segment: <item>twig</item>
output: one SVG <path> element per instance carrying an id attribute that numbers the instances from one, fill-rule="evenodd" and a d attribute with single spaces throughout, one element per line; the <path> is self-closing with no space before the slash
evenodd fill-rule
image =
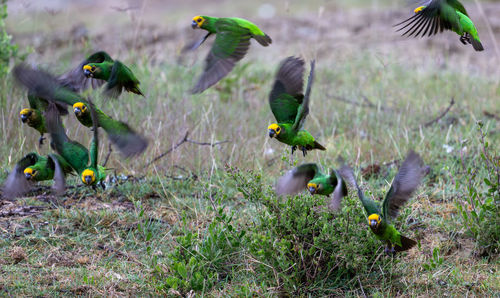
<path id="1" fill-rule="evenodd" d="M 352 105 L 377 109 L 379 107 L 378 106 L 371 102 L 366 96 L 362 95 L 360 96 L 364 99 L 362 100 L 366 103 L 360 103 L 360 102 L 348 99 L 342 96 L 337 95 L 333 95 L 330 97 L 332 97 L 336 100 L 347 103 Z M 380 109 L 385 111 L 389 111 L 392 109 L 382 106 L 380 106 Z"/>
<path id="2" fill-rule="evenodd" d="M 186 139 L 186 143 L 187 142 L 199 145 L 206 146 L 206 145 L 214 147 L 212 146 L 214 146 L 225 143 L 229 143 L 231 141 L 229 140 L 219 141 L 214 143 L 204 142 L 199 142 L 188 139 Z"/>
<path id="3" fill-rule="evenodd" d="M 111 143 L 109 143 L 108 152 L 105 158 L 105 160 L 103 164 L 103 167 L 106 167 L 108 161 L 112 152 L 112 148 Z"/>
<path id="4" fill-rule="evenodd" d="M 358 281 L 362 292 L 364 298 L 365 297 L 366 298 L 367 297 L 364 291 L 363 287 L 359 278 L 359 276 L 357 276 Z"/>
<path id="5" fill-rule="evenodd" d="M 449 105 L 439 116 L 434 119 L 431 120 L 427 122 L 422 125 L 418 126 L 424 127 L 428 127 L 437 122 L 441 119 L 448 113 L 451 108 L 455 103 L 454 98 L 452 97 Z M 416 130 L 420 129 L 418 128 L 414 129 Z"/>
<path id="6" fill-rule="evenodd" d="M 186 142 L 195 144 L 203 146 L 217 146 L 215 145 L 231 142 L 228 140 L 226 140 L 213 143 L 205 142 L 199 142 L 192 140 L 188 139 L 189 131 L 187 131 L 184 137 L 176 145 L 160 155 L 156 157 L 142 168 L 146 168 L 152 164 L 170 153 L 175 150 L 184 143 L 186 143 Z"/>
<path id="7" fill-rule="evenodd" d="M 122 7 L 112 6 L 110 8 L 119 12 L 125 12 L 129 10 L 136 10 L 140 8 L 140 6 L 136 5 L 138 6 L 131 6 L 123 8 Z"/>
<path id="8" fill-rule="evenodd" d="M 153 163 L 157 161 L 170 153 L 175 150 L 180 146 L 187 141 L 187 138 L 189 134 L 189 130 L 188 132 L 187 130 L 184 136 L 181 141 L 179 141 L 176 145 L 165 152 L 156 157 L 151 161 L 143 167 L 143 169 L 148 167 L 149 166 Z"/>

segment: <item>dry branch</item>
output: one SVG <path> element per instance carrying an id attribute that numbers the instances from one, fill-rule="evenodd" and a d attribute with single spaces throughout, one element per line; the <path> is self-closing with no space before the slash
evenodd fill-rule
<path id="1" fill-rule="evenodd" d="M 420 127 L 426 127 L 430 126 L 435 123 L 439 121 L 441 119 L 448 113 L 451 108 L 455 103 L 454 98 L 452 97 L 448 107 L 437 117 L 436 118 L 429 121 L 419 126 Z M 415 129 L 418 130 L 418 128 Z"/>

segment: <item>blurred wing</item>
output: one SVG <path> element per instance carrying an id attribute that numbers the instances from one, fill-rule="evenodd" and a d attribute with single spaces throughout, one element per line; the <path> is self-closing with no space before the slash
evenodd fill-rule
<path id="1" fill-rule="evenodd" d="M 423 167 L 423 163 L 419 155 L 413 151 L 410 151 L 395 177 L 391 187 L 386 196 L 383 203 L 383 215 L 385 219 L 390 222 L 390 219 L 397 217 L 400 209 L 409 199 L 420 183 L 426 169 Z"/>
<path id="2" fill-rule="evenodd" d="M 72 105 L 79 101 L 85 102 L 78 93 L 73 92 L 67 88 L 62 86 L 58 79 L 51 74 L 43 70 L 35 69 L 23 64 L 20 64 L 14 67 L 13 72 L 15 79 L 21 84 L 29 90 L 29 96 L 34 96 L 55 103 L 59 110 L 66 111 L 65 105 Z"/>
<path id="3" fill-rule="evenodd" d="M 352 168 L 346 165 L 343 165 L 338 171 L 339 175 L 349 184 L 357 190 L 358 194 L 358 196 L 368 216 L 375 213 L 380 214 L 379 208 L 375 202 L 365 197 L 363 192 L 359 186 L 354 175 Z"/>
<path id="4" fill-rule="evenodd" d="M 348 191 L 344 180 L 338 172 L 332 169 L 331 169 L 329 174 L 330 180 L 329 182 L 333 185 L 335 185 L 335 188 L 331 199 L 329 203 L 328 204 L 329 209 L 335 211 L 339 210 L 341 205 L 342 198 L 346 196 L 348 193 Z"/>
<path id="5" fill-rule="evenodd" d="M 305 95 L 302 103 L 299 108 L 294 124 L 292 128 L 294 130 L 298 130 L 302 128 L 304 124 L 306 116 L 309 114 L 309 102 L 312 86 L 314 79 L 315 64 L 315 60 L 312 60 L 310 66 L 310 72 L 306 89 Z"/>
<path id="6" fill-rule="evenodd" d="M 209 32 L 201 39 L 193 42 L 192 42 L 184 46 L 181 51 L 181 54 L 183 54 L 189 51 L 193 51 L 197 49 L 200 45 L 204 43 L 207 38 L 213 33 Z"/>
<path id="7" fill-rule="evenodd" d="M 280 177 L 277 183 L 276 188 L 276 193 L 278 196 L 295 194 L 306 188 L 307 184 L 310 180 L 314 178 L 317 173 L 320 173 L 320 169 L 316 164 L 312 163 L 308 163 L 299 166 L 287 172 L 284 176 Z"/>
<path id="8" fill-rule="evenodd" d="M 65 180 L 65 174 L 63 169 L 56 155 L 54 154 L 50 154 L 48 155 L 49 159 L 49 165 L 53 167 L 54 169 L 54 174 L 53 178 L 54 182 L 52 188 L 53 193 L 58 196 L 64 195 L 66 187 Z"/>
<path id="9" fill-rule="evenodd" d="M 99 125 L 106 131 L 111 142 L 116 146 L 123 156 L 127 158 L 136 155 L 141 154 L 147 148 L 148 142 L 145 138 L 137 133 L 125 123 L 120 121 L 115 120 L 106 115 L 102 112 L 98 111 Z"/>
<path id="10" fill-rule="evenodd" d="M 240 27 L 233 20 L 233 22 L 226 20 L 218 20 L 215 25 L 217 31 L 215 40 L 209 53 L 206 59 L 206 63 L 203 74 L 200 77 L 194 88 L 192 89 L 192 93 L 200 93 L 216 83 L 230 72 L 236 63 L 244 57 L 248 50 L 250 43 L 251 34 L 248 29 Z"/>
<path id="11" fill-rule="evenodd" d="M 433 0 L 423 9 L 409 18 L 398 24 L 394 25 L 395 27 L 402 26 L 397 31 L 407 30 L 402 35 L 418 37 L 419 35 L 422 37 L 426 35 L 430 36 L 435 34 L 444 30 L 452 30 L 452 28 L 460 28 L 458 16 L 454 8 L 449 4 L 447 0 Z"/>
<path id="12" fill-rule="evenodd" d="M 89 88 L 96 89 L 103 85 L 106 81 L 98 79 L 92 78 L 88 78 L 84 75 L 83 68 L 86 64 L 91 63 L 101 63 L 105 61 L 109 61 L 112 62 L 113 60 L 107 53 L 103 51 L 99 51 L 91 55 L 83 61 L 76 67 L 63 74 L 57 78 L 60 84 L 65 87 L 75 92 L 81 92 Z"/>
<path id="13" fill-rule="evenodd" d="M 269 97 L 269 101 L 271 109 L 278 123 L 293 123 L 297 116 L 298 110 L 303 98 L 303 77 L 305 69 L 304 66 L 304 60 L 296 57 L 288 57 L 281 62 L 272 90 Z"/>
<path id="14" fill-rule="evenodd" d="M 32 187 L 33 183 L 29 181 L 25 178 L 24 169 L 29 166 L 34 165 L 38 160 L 38 155 L 34 153 L 30 153 L 17 162 L 14 168 L 11 172 L 6 179 L 2 189 L 2 193 L 4 198 L 8 199 L 12 199 L 20 196 L 24 194 L 29 191 Z"/>

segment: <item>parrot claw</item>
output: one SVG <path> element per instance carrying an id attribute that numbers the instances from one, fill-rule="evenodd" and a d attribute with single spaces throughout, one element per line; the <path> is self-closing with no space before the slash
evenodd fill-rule
<path id="1" fill-rule="evenodd" d="M 307 151 L 306 147 L 303 146 L 300 148 L 302 152 L 304 157 L 307 155 Z"/>
<path id="2" fill-rule="evenodd" d="M 384 252 L 388 255 L 395 255 L 396 253 L 394 248 L 395 247 L 391 245 L 387 245 L 384 250 Z"/>
<path id="3" fill-rule="evenodd" d="M 297 150 L 297 146 L 292 146 L 291 149 L 291 155 L 293 156 L 294 151 Z"/>
<path id="4" fill-rule="evenodd" d="M 465 33 L 464 35 L 460 36 L 460 41 L 465 45 L 470 44 L 471 42 L 470 37 Z"/>
<path id="5" fill-rule="evenodd" d="M 42 146 L 44 142 L 44 141 L 46 138 L 42 136 L 41 135 L 39 139 L 38 142 L 39 140 L 39 145 Z"/>

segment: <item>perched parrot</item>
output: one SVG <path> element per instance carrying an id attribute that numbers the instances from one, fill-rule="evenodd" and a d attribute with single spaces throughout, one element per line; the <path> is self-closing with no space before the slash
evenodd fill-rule
<path id="1" fill-rule="evenodd" d="M 107 81 L 106 89 L 106 93 L 114 97 L 120 95 L 123 89 L 129 92 L 144 96 L 142 92 L 139 88 L 139 81 L 128 67 L 118 60 L 113 60 L 104 50 L 93 54 L 86 59 L 81 65 L 83 65 L 81 69 L 86 78 L 100 79 L 101 80 Z"/>
<path id="2" fill-rule="evenodd" d="M 105 168 L 101 166 L 98 166 L 98 129 L 96 120 L 93 121 L 93 138 L 90 147 L 90 154 L 86 147 L 77 142 L 70 139 L 66 134 L 57 110 L 52 103 L 46 111 L 46 124 L 47 130 L 51 137 L 51 147 L 67 161 L 78 174 L 84 184 L 95 187 L 95 185 L 102 182 L 106 178 Z M 93 119 L 97 118 L 92 107 L 91 112 L 95 116 Z M 90 159 L 90 166 L 89 163 L 89 157 Z"/>
<path id="3" fill-rule="evenodd" d="M 358 195 L 361 202 L 365 209 L 368 216 L 368 223 L 371 230 L 377 238 L 387 243 L 385 253 L 394 253 L 411 249 L 417 242 L 404 236 L 391 224 L 391 220 L 397 217 L 400 209 L 410 198 L 419 185 L 426 169 L 419 155 L 412 151 L 410 151 L 395 177 L 393 182 L 382 204 L 382 213 L 374 201 L 365 197 L 354 176 L 352 169 L 347 166 L 342 167 L 339 171 L 342 176 L 350 184 L 357 189 Z"/>
<path id="4" fill-rule="evenodd" d="M 31 190 L 34 182 L 49 180 L 53 179 L 54 181 L 52 188 L 56 194 L 60 194 L 64 193 L 65 185 L 65 175 L 70 173 L 73 171 L 72 167 L 68 164 L 64 158 L 56 154 L 49 154 L 48 157 L 42 156 L 32 152 L 23 157 L 22 159 L 17 162 L 15 167 L 9 175 L 4 184 L 3 189 L 3 196 L 9 199 L 21 196 Z"/>
<path id="5" fill-rule="evenodd" d="M 323 146 L 318 143 L 311 134 L 302 128 L 309 111 L 309 101 L 314 75 L 315 60 L 311 61 L 311 68 L 305 95 L 302 94 L 303 90 L 304 60 L 294 57 L 289 57 L 282 61 L 269 97 L 269 101 L 271 109 L 278 123 L 271 124 L 268 128 L 269 137 L 274 137 L 281 142 L 292 146 L 292 156 L 297 147 L 306 155 L 307 151 L 315 149 L 326 150 Z"/>
<path id="6" fill-rule="evenodd" d="M 208 32 L 202 39 L 189 47 L 191 51 L 197 48 L 212 34 L 216 35 L 215 40 L 209 53 L 205 60 L 205 67 L 203 73 L 194 87 L 191 92 L 194 93 L 200 93 L 216 83 L 227 75 L 232 70 L 236 63 L 244 57 L 247 52 L 250 45 L 250 39 L 253 38 L 260 44 L 265 47 L 272 43 L 271 38 L 250 21 L 240 18 L 218 18 L 206 16 L 195 16 L 192 20 L 192 29 L 204 29 Z"/>
<path id="7" fill-rule="evenodd" d="M 414 10 L 415 15 L 394 26 L 403 26 L 396 31 L 400 31 L 409 28 L 401 35 L 405 35 L 418 37 L 419 35 L 424 36 L 428 33 L 428 37 L 444 30 L 451 30 L 460 35 L 460 41 L 464 44 L 470 43 L 476 51 L 483 51 L 483 47 L 479 38 L 477 30 L 463 5 L 457 0 L 429 0 L 423 5 L 418 7 Z"/>
<path id="8" fill-rule="evenodd" d="M 330 169 L 328 174 L 322 173 L 320 167 L 314 163 L 306 163 L 308 164 L 303 164 L 289 171 L 277 181 L 276 192 L 279 195 L 288 195 L 297 193 L 305 188 L 313 195 L 315 194 L 329 196 L 333 193 L 332 197 L 328 204 L 328 208 L 334 211 L 339 210 L 342 198 L 347 195 L 347 188 L 345 182 L 337 171 Z"/>
<path id="9" fill-rule="evenodd" d="M 78 94 L 60 85 L 58 80 L 45 71 L 31 68 L 21 64 L 16 66 L 13 71 L 16 79 L 22 84 L 28 88 L 33 97 L 38 99 L 43 98 L 55 103 L 59 111 L 66 111 L 66 105 L 71 105 L 78 120 L 84 125 L 88 127 L 92 127 L 92 120 L 87 106 L 88 102 Z M 98 126 L 102 127 L 106 132 L 111 142 L 119 149 L 123 156 L 128 157 L 142 153 L 147 147 L 147 140 L 135 132 L 126 123 L 112 119 L 99 109 L 96 109 Z M 43 120 L 43 114 L 40 113 L 42 117 Z M 44 99 L 45 106 L 47 105 Z M 43 131 L 46 131 L 45 126 Z"/>

